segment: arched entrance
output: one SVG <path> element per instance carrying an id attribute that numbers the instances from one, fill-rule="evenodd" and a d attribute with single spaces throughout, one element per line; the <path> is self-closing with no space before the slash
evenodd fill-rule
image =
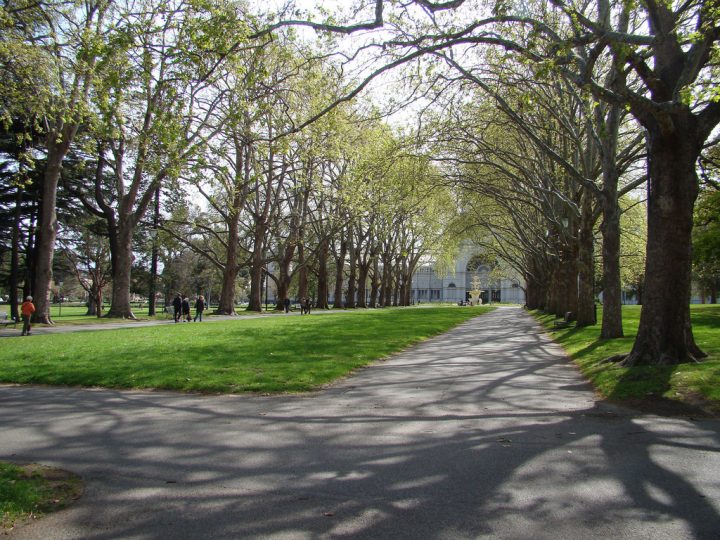
<path id="1" fill-rule="evenodd" d="M 488 261 L 482 254 L 476 254 L 468 260 L 466 268 L 466 290 L 470 291 L 477 288 L 482 291 L 480 296 L 483 304 L 501 301 L 501 284 L 499 279 L 493 275 L 493 271 L 497 265 L 496 261 Z"/>

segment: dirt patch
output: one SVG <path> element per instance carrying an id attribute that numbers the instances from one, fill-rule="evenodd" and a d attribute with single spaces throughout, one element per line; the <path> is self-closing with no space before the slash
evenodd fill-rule
<path id="1" fill-rule="evenodd" d="M 78 475 L 68 471 L 35 463 L 29 464 L 13 464 L 22 470 L 21 476 L 15 481 L 25 481 L 37 484 L 42 493 L 42 498 L 32 509 L 15 518 L 11 524 L 3 523 L 4 527 L 0 531 L 7 533 L 25 525 L 47 514 L 64 508 L 71 504 L 82 496 L 84 489 L 84 483 Z"/>

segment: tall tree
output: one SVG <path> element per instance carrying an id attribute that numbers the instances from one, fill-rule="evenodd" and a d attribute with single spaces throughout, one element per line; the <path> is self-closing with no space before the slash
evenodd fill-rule
<path id="1" fill-rule="evenodd" d="M 63 163 L 88 112 L 87 100 L 93 84 L 97 60 L 103 49 L 105 16 L 113 3 L 106 0 L 92 0 L 78 4 L 52 0 L 43 3 L 6 2 L 3 7 L 2 27 L 3 55 L 3 115 L 7 119 L 8 110 L 20 108 L 29 125 L 36 123 L 44 135 L 45 168 L 42 183 L 41 205 L 38 226 L 33 294 L 37 309 L 33 319 L 48 324 L 52 323 L 49 312 L 53 261 L 57 231 L 56 197 Z"/>

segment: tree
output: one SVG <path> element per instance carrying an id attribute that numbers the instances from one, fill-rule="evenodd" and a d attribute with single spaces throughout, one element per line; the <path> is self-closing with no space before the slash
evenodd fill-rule
<path id="1" fill-rule="evenodd" d="M 705 187 L 699 198 L 695 213 L 695 226 L 693 232 L 693 255 L 694 271 L 700 285 L 704 303 L 705 296 L 709 294 L 711 303 L 717 303 L 718 288 L 720 287 L 720 190 Z"/>
<path id="2" fill-rule="evenodd" d="M 199 78 L 199 74 L 204 72 L 204 65 L 197 65 L 196 52 L 204 47 L 202 39 L 207 28 L 192 17 L 198 15 L 180 1 L 177 5 L 149 1 L 136 11 L 120 12 L 109 38 L 110 44 L 99 65 L 103 78 L 96 85 L 92 100 L 99 114 L 94 129 L 97 169 L 92 201 L 81 190 L 75 191 L 89 211 L 106 220 L 110 239 L 113 275 L 110 317 L 134 318 L 130 303 L 130 293 L 134 235 L 159 187 L 178 176 L 180 171 L 205 143 L 211 118 L 218 104 L 219 96 L 213 93 L 208 80 Z"/>
<path id="3" fill-rule="evenodd" d="M 106 233 L 102 234 L 104 226 L 103 221 L 87 219 L 74 222 L 71 230 L 67 225 L 59 241 L 63 249 L 62 253 L 67 258 L 74 276 L 88 295 L 88 309 L 87 314 L 102 317 L 103 291 L 110 281 L 111 277 L 110 252 Z"/>
<path id="4" fill-rule="evenodd" d="M 52 0 L 43 3 L 5 2 L 2 13 L 2 46 L 0 53 L 3 57 L 2 114 L 4 121 L 16 113 L 24 117 L 28 126 L 36 125 L 44 136 L 45 167 L 43 177 L 37 240 L 33 294 L 37 309 L 34 316 L 35 321 L 52 324 L 49 311 L 53 260 L 57 231 L 56 197 L 63 163 L 88 112 L 87 102 L 94 78 L 97 59 L 103 48 L 103 23 L 111 2 L 103 0 L 85 2 L 80 5 Z"/>

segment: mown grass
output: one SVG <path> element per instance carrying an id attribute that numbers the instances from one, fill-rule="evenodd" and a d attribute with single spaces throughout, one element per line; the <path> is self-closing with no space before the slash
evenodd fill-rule
<path id="1" fill-rule="evenodd" d="M 612 340 L 599 340 L 600 324 L 580 329 L 572 328 L 553 330 L 553 316 L 536 312 L 534 313 L 576 362 L 584 375 L 588 377 L 602 396 L 614 400 L 650 400 L 660 398 L 693 405 L 700 404 L 714 413 L 720 413 L 720 305 L 691 305 L 691 314 L 694 336 L 701 349 L 707 353 L 709 357 L 698 363 L 654 367 L 646 366 L 628 368 L 602 361 L 614 355 L 630 353 L 639 324 L 640 306 L 623 306 L 623 328 L 626 337 Z M 599 309 L 597 321 L 601 321 L 602 313 Z"/>
<path id="2" fill-rule="evenodd" d="M 82 483 L 78 476 L 66 472 L 37 465 L 27 465 L 21 466 L 0 461 L 0 532 L 12 529 L 15 525 L 43 515 L 54 510 L 62 508 L 72 500 L 80 496 L 82 489 Z"/>
<path id="3" fill-rule="evenodd" d="M 174 324 L 118 330 L 92 331 L 4 339 L 0 353 L 0 382 L 121 388 L 152 388 L 219 393 L 253 392 L 270 393 L 310 391 L 346 375 L 353 370 L 442 332 L 472 317 L 482 314 L 491 308 L 447 307 L 417 309 L 392 309 L 298 317 L 264 317 L 208 323 Z"/>

